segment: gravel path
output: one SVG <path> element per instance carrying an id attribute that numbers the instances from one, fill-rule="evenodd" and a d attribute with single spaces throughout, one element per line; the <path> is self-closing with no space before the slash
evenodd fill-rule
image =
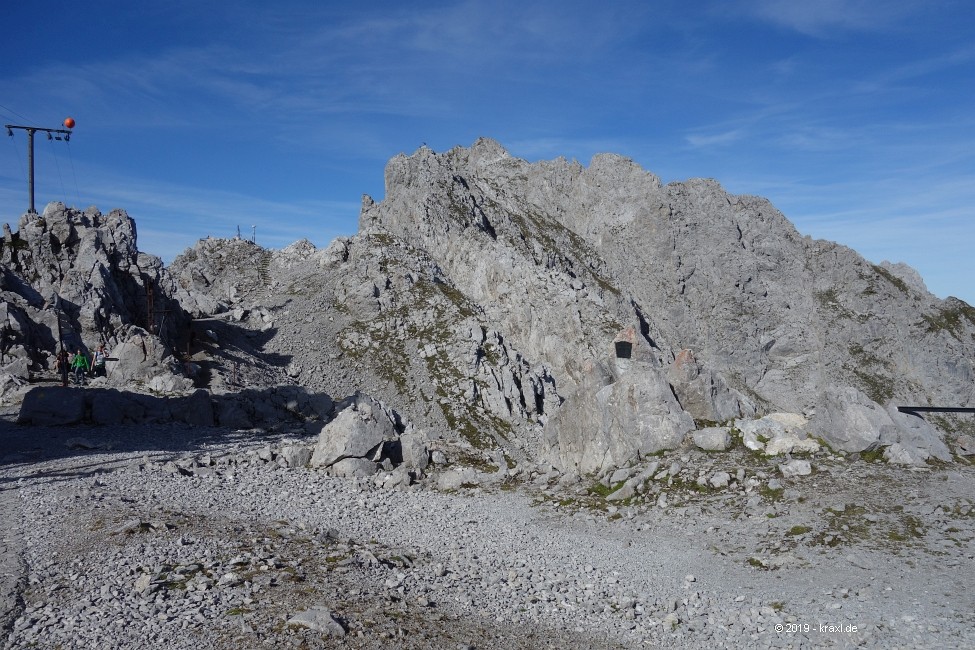
<path id="1" fill-rule="evenodd" d="M 584 488 L 543 475 L 512 487 L 437 492 L 422 484 L 390 492 L 367 480 L 337 479 L 315 470 L 283 468 L 268 452 L 281 438 L 191 428 L 30 430 L 2 424 L 7 454 L 0 468 L 0 497 L 3 507 L 2 605 L 8 627 L 0 647 L 124 648 L 405 647 L 421 648 L 810 647 L 905 647 L 958 648 L 975 646 L 975 578 L 971 569 L 975 546 L 975 470 L 969 465 L 914 472 L 831 457 L 813 461 L 818 471 L 761 496 L 745 478 L 728 489 L 680 492 L 671 486 L 668 505 L 607 505 Z M 685 457 L 677 463 L 743 463 L 739 457 Z M 762 469 L 749 466 L 744 476 L 764 476 Z"/>

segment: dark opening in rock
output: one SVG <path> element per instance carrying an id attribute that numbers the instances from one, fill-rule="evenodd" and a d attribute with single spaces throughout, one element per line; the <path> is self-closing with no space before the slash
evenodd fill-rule
<path id="1" fill-rule="evenodd" d="M 615 341 L 615 352 L 617 358 L 631 358 L 632 350 L 632 343 L 625 341 Z"/>

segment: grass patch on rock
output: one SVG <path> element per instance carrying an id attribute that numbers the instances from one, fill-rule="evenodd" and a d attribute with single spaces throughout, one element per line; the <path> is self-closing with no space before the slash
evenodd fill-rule
<path id="1" fill-rule="evenodd" d="M 625 482 L 624 480 L 608 486 L 600 482 L 596 481 L 588 488 L 588 492 L 593 495 L 598 496 L 604 499 L 622 487 Z"/>

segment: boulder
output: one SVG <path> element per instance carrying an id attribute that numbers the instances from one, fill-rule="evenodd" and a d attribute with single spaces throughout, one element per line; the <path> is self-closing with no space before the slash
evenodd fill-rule
<path id="1" fill-rule="evenodd" d="M 19 393 L 24 393 L 28 390 L 26 381 L 17 376 L 4 373 L 0 373 L 0 395 L 5 401 L 13 402 L 22 401 L 22 396 L 18 399 L 16 395 Z"/>
<path id="2" fill-rule="evenodd" d="M 970 456 L 975 455 L 975 437 L 965 434 L 960 434 L 955 437 L 954 446 L 956 453 L 962 456 Z"/>
<path id="3" fill-rule="evenodd" d="M 115 425 L 127 422 L 141 423 L 145 420 L 147 413 L 146 407 L 138 399 L 134 399 L 132 393 L 125 393 L 111 389 L 91 390 L 88 393 L 90 404 L 90 419 L 92 424 L 101 425 Z"/>
<path id="4" fill-rule="evenodd" d="M 648 363 L 632 361 L 625 366 L 590 362 L 584 369 L 584 374 L 578 390 L 552 418 L 546 428 L 546 435 L 553 448 L 553 463 L 576 474 L 584 474 L 630 464 L 642 456 L 677 447 L 688 432 L 695 428 L 691 415 L 682 410 L 662 372 Z"/>
<path id="5" fill-rule="evenodd" d="M 859 452 L 874 448 L 886 442 L 893 443 L 897 436 L 897 430 L 893 422 L 885 409 L 854 387 L 831 387 L 822 392 L 816 407 L 816 414 L 810 424 L 813 432 L 835 450 L 850 452 Z"/>
<path id="6" fill-rule="evenodd" d="M 789 454 L 798 452 L 813 453 L 820 449 L 820 445 L 816 440 L 806 437 L 802 437 L 790 432 L 785 432 L 776 436 L 765 445 L 764 453 L 768 456 Z"/>
<path id="7" fill-rule="evenodd" d="M 699 448 L 706 451 L 726 451 L 732 442 L 728 427 L 711 427 L 697 430 L 693 432 L 692 437 L 695 445 Z"/>
<path id="8" fill-rule="evenodd" d="M 86 413 L 85 391 L 77 389 L 59 387 L 36 387 L 27 392 L 22 403 L 17 422 L 23 424 L 46 426 L 61 426 L 81 423 L 85 419 Z"/>
<path id="9" fill-rule="evenodd" d="M 209 392 L 204 389 L 197 389 L 188 396 L 180 399 L 178 407 L 174 410 L 174 414 L 178 420 L 192 425 L 203 426 L 214 426 L 214 412 Z"/>
<path id="10" fill-rule="evenodd" d="M 304 399 L 299 402 L 299 406 L 303 415 L 310 419 L 319 419 L 325 421 L 330 419 L 335 409 L 335 403 L 331 397 L 325 393 L 309 393 L 304 395 Z"/>
<path id="11" fill-rule="evenodd" d="M 217 399 L 215 416 L 218 424 L 221 426 L 237 430 L 243 430 L 252 428 L 254 423 L 244 404 L 230 396 L 224 395 Z"/>
<path id="12" fill-rule="evenodd" d="M 617 502 L 626 500 L 631 498 L 637 494 L 636 486 L 631 479 L 625 482 L 618 489 L 611 493 L 605 499 L 610 502 Z"/>
<path id="13" fill-rule="evenodd" d="M 312 450 L 303 445 L 285 445 L 280 452 L 280 457 L 283 461 L 286 467 L 292 468 L 297 467 L 304 467 L 308 465 L 312 456 Z"/>
<path id="14" fill-rule="evenodd" d="M 916 465 L 921 464 L 931 458 L 935 458 L 944 462 L 951 462 L 952 458 L 950 450 L 943 440 L 940 431 L 922 417 L 898 411 L 892 403 L 887 407 L 887 412 L 896 428 L 895 437 L 889 441 L 900 445 L 904 453 L 892 452 L 893 456 L 902 459 L 907 455 L 921 462 L 909 463 Z M 893 461 L 905 464 L 900 461 Z"/>
<path id="15" fill-rule="evenodd" d="M 299 613 L 287 620 L 287 625 L 292 626 L 304 627 L 324 634 L 328 636 L 335 636 L 340 637 L 345 636 L 346 630 L 336 616 L 327 608 L 323 606 L 314 606 Z"/>
<path id="16" fill-rule="evenodd" d="M 630 498 L 636 495 L 640 490 L 641 486 L 653 476 L 659 466 L 658 461 L 653 461 L 636 474 L 625 480 L 622 486 L 607 497 L 607 501 L 622 501 Z M 626 470 L 628 476 L 634 468 L 630 468 Z M 613 481 L 614 484 L 618 481 Z"/>
<path id="17" fill-rule="evenodd" d="M 812 470 L 810 462 L 802 459 L 794 459 L 779 465 L 779 469 L 784 478 L 791 478 L 799 476 L 803 476 L 811 474 Z"/>
<path id="18" fill-rule="evenodd" d="M 712 488 L 720 488 L 727 487 L 731 480 L 731 475 L 727 472 L 717 472 L 709 478 L 707 482 Z"/>
<path id="19" fill-rule="evenodd" d="M 390 490 L 399 489 L 407 489 L 413 482 L 413 477 L 409 469 L 403 463 L 390 472 L 388 472 L 376 479 L 377 484 L 384 489 Z"/>
<path id="20" fill-rule="evenodd" d="M 22 357 L 13 360 L 0 368 L 0 374 L 5 374 L 14 378 L 15 383 L 26 383 L 30 378 L 30 360 L 26 357 Z M 7 360 L 11 358 L 8 355 Z"/>
<path id="21" fill-rule="evenodd" d="M 804 416 L 798 413 L 778 412 L 774 412 L 766 415 L 761 419 L 765 420 L 775 422 L 781 425 L 786 432 L 794 433 L 803 428 L 808 424 L 808 419 Z"/>
<path id="22" fill-rule="evenodd" d="M 632 467 L 618 468 L 613 472 L 609 479 L 609 485 L 613 485 L 628 480 L 636 469 Z"/>
<path id="23" fill-rule="evenodd" d="M 371 455 L 385 440 L 395 440 L 398 436 L 394 423 L 386 413 L 380 403 L 368 395 L 357 393 L 354 397 L 344 403 L 342 408 L 333 420 L 322 427 L 310 464 L 314 467 L 328 467 L 346 458 L 364 458 Z"/>
<path id="24" fill-rule="evenodd" d="M 915 447 L 904 446 L 899 443 L 895 443 L 885 448 L 882 456 L 888 463 L 892 464 L 912 466 L 923 466 L 928 457 L 924 455 Z"/>
<path id="25" fill-rule="evenodd" d="M 350 457 L 346 457 L 328 466 L 329 473 L 334 476 L 348 478 L 368 477 L 373 475 L 380 469 L 378 464 L 365 458 Z"/>
<path id="26" fill-rule="evenodd" d="M 400 437 L 400 442 L 403 465 L 408 468 L 422 471 L 426 469 L 430 462 L 430 452 L 425 442 L 424 437 L 420 432 L 404 432 Z"/>
<path id="27" fill-rule="evenodd" d="M 146 387 L 153 392 L 163 394 L 182 393 L 193 388 L 194 383 L 192 379 L 171 373 L 167 372 L 163 372 L 152 376 L 146 381 Z"/>
<path id="28" fill-rule="evenodd" d="M 282 385 L 273 388 L 270 394 L 274 406 L 291 414 L 309 420 L 320 420 L 325 421 L 329 420 L 335 407 L 335 403 L 327 393 L 310 393 L 300 386 Z"/>
<path id="29" fill-rule="evenodd" d="M 756 451 L 761 451 L 767 455 L 780 455 L 796 452 L 812 453 L 819 449 L 819 443 L 809 438 L 804 428 L 809 422 L 801 415 L 792 413 L 774 412 L 755 420 L 737 420 L 735 425 L 741 432 L 745 446 Z"/>
<path id="30" fill-rule="evenodd" d="M 437 485 L 440 490 L 455 490 L 460 488 L 480 485 L 482 481 L 482 475 L 472 468 L 468 467 L 463 467 L 459 468 L 453 468 L 445 471 L 437 477 Z"/>

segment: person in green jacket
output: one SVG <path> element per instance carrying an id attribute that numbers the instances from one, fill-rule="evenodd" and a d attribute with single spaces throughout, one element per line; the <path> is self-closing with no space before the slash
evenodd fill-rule
<path id="1" fill-rule="evenodd" d="M 87 357 L 79 347 L 71 362 L 71 367 L 75 377 L 75 382 L 80 385 L 84 385 L 85 381 L 85 377 L 89 369 L 89 365 Z"/>

